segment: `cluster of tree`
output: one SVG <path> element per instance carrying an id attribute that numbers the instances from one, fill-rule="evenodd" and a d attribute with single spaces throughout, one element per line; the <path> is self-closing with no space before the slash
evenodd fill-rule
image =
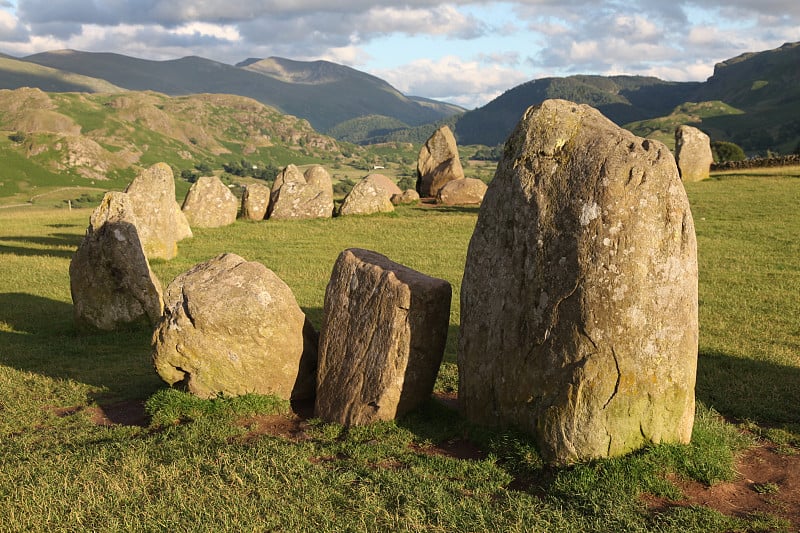
<path id="1" fill-rule="evenodd" d="M 501 144 L 491 147 L 482 147 L 477 149 L 475 153 L 471 158 L 475 160 L 490 161 L 499 161 L 502 155 L 503 151 L 503 145 Z"/>
<path id="2" fill-rule="evenodd" d="M 723 163 L 733 161 L 741 161 L 747 158 L 742 148 L 733 142 L 721 141 L 713 141 L 711 144 L 712 155 L 715 163 Z"/>
<path id="3" fill-rule="evenodd" d="M 242 177 L 251 177 L 268 181 L 273 181 L 281 170 L 270 163 L 256 162 L 251 162 L 241 158 L 241 160 L 228 162 L 223 164 L 223 170 L 230 174 Z"/>

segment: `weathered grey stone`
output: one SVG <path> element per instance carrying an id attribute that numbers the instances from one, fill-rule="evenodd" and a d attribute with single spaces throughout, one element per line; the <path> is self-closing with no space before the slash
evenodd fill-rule
<path id="1" fill-rule="evenodd" d="M 473 205 L 481 203 L 487 190 L 487 186 L 483 181 L 473 178 L 463 178 L 465 179 L 454 180 L 447 183 L 440 189 L 437 195 L 437 203 L 444 205 Z"/>
<path id="2" fill-rule="evenodd" d="M 185 238 L 192 237 L 192 232 L 176 201 L 174 176 L 171 167 L 165 163 L 156 163 L 137 176 L 124 191 L 129 194 L 131 203 L 138 222 L 139 237 L 149 258 L 173 259 L 177 254 L 177 242 Z"/>
<path id="3" fill-rule="evenodd" d="M 201 397 L 234 396 L 250 393 L 271 394 L 287 399 L 312 398 L 314 387 L 313 371 L 316 359 L 316 337 L 288 286 L 270 270 L 260 263 L 247 261 L 234 254 L 222 254 L 179 275 L 168 287 L 165 298 L 165 313 L 153 336 L 153 359 L 157 372 L 169 385 L 184 381 L 192 393 Z"/>
<path id="4" fill-rule="evenodd" d="M 237 217 L 240 202 L 227 186 L 216 176 L 198 177 L 196 182 L 192 184 L 183 203 L 182 210 L 191 226 L 195 227 L 212 228 L 226 226 L 234 223 Z"/>
<path id="5" fill-rule="evenodd" d="M 332 182 L 329 173 L 320 165 L 311 166 L 303 175 L 296 166 L 290 164 L 277 176 L 272 188 L 270 205 L 268 218 L 276 220 L 297 219 L 328 218 L 332 217 L 334 208 Z"/>
<path id="6" fill-rule="evenodd" d="M 320 335 L 318 379 L 315 416 L 347 425 L 358 425 L 402 416 L 430 397 L 443 354 L 448 330 L 451 288 L 447 281 L 430 277 L 396 263 L 377 253 L 360 249 L 350 249 L 342 252 L 336 262 L 325 295 L 323 326 Z"/>
<path id="7" fill-rule="evenodd" d="M 250 183 L 245 187 L 242 195 L 241 214 L 241 218 L 249 220 L 263 220 L 266 216 L 270 200 L 270 188 L 263 184 L 257 183 Z"/>
<path id="8" fill-rule="evenodd" d="M 390 212 L 394 211 L 394 206 L 391 201 L 389 194 L 380 181 L 375 179 L 374 174 L 367 176 L 358 182 L 344 199 L 340 209 L 340 215 L 362 215 L 383 212 Z"/>
<path id="9" fill-rule="evenodd" d="M 450 181 L 464 178 L 464 172 L 461 164 L 455 139 L 450 129 L 445 125 L 436 130 L 421 148 L 418 156 L 417 171 L 418 178 L 417 185 L 417 190 L 421 197 L 436 198 L 440 188 Z"/>
<path id="10" fill-rule="evenodd" d="M 388 177 L 382 174 L 377 173 L 373 173 L 366 176 L 369 178 L 377 185 L 383 188 L 387 193 L 390 199 L 393 195 L 398 194 L 402 194 L 403 191 L 399 188 L 395 182 Z"/>
<path id="11" fill-rule="evenodd" d="M 91 215 L 90 222 L 83 240 L 71 261 L 69 268 L 71 294 L 74 305 L 74 317 L 78 329 L 86 331 L 95 330 L 109 331 L 145 325 L 153 326 L 160 317 L 163 309 L 161 285 L 151 270 L 139 237 L 137 228 L 139 224 L 129 194 L 109 191 Z"/>
<path id="12" fill-rule="evenodd" d="M 675 135 L 675 156 L 682 181 L 699 181 L 709 177 L 710 168 L 713 161 L 713 156 L 710 145 L 710 137 L 698 129 L 687 125 L 681 125 L 676 128 Z"/>
<path id="13" fill-rule="evenodd" d="M 639 138 L 613 124 L 593 108 L 560 100 L 550 100 L 528 110 L 506 144 L 504 154 L 482 204 L 468 252 L 461 293 L 461 319 L 459 349 L 459 397 L 467 417 L 475 422 L 519 427 L 535 436 L 545 460 L 560 463 L 623 454 L 649 443 L 689 441 L 693 424 L 698 331 L 696 239 L 690 208 L 671 153 L 661 142 Z"/>
<path id="14" fill-rule="evenodd" d="M 396 194 L 392 195 L 391 199 L 392 205 L 401 205 L 418 203 L 420 200 L 420 196 L 417 191 L 412 189 L 408 189 L 400 194 Z"/>

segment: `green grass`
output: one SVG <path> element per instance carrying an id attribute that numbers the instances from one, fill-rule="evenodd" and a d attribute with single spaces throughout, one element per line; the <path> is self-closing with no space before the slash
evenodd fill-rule
<path id="1" fill-rule="evenodd" d="M 771 439 L 789 454 L 800 450 L 800 359 L 800 255 L 799 178 L 791 168 L 782 175 L 723 175 L 687 186 L 697 226 L 700 263 L 700 354 L 698 376 L 698 415 L 691 446 L 652 446 L 625 457 L 562 468 L 545 467 L 530 439 L 511 431 L 491 431 L 468 424 L 456 412 L 433 400 L 401 421 L 348 429 L 311 420 L 301 440 L 259 432 L 259 417 L 288 417 L 287 404 L 264 396 L 203 400 L 166 388 L 150 366 L 148 331 L 80 336 L 74 330 L 67 272 L 70 258 L 85 231 L 90 209 L 58 210 L 33 207 L 0 210 L 0 486 L 0 511 L 4 531 L 152 530 L 417 531 L 786 531 L 790 526 L 772 515 L 731 518 L 701 506 L 675 507 L 652 513 L 641 498 L 644 493 L 669 500 L 681 498 L 671 476 L 712 484 L 735 477 L 734 457 L 751 442 L 731 421 L 739 421 L 760 439 Z M 226 251 L 263 263 L 285 280 L 314 324 L 320 326 L 324 292 L 334 260 L 345 247 L 371 248 L 418 270 L 450 281 L 454 290 L 449 341 L 436 389 L 449 392 L 457 388 L 455 357 L 461 275 L 477 209 L 406 207 L 387 215 L 293 222 L 240 222 L 222 229 L 195 229 L 195 238 L 181 242 L 177 259 L 153 262 L 153 269 L 164 285 L 194 264 Z M 130 400 L 146 402 L 150 427 L 95 424 L 92 408 Z M 470 460 L 430 453 L 434 448 L 467 441 L 483 452 Z"/>

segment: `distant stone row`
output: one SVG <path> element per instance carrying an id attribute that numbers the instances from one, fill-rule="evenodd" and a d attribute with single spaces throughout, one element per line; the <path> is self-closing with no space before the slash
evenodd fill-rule
<path id="1" fill-rule="evenodd" d="M 638 137 L 616 126 L 592 107 L 550 99 L 527 111 L 506 143 L 502 160 L 486 193 L 469 246 L 461 290 L 458 354 L 459 402 L 465 416 L 474 423 L 519 429 L 530 434 L 547 462 L 564 463 L 620 455 L 654 442 L 689 442 L 694 421 L 698 328 L 696 240 L 692 216 L 675 158 L 663 143 Z M 289 288 L 264 266 L 228 253 L 194 267 L 171 282 L 164 299 L 138 242 L 137 222 L 122 193 L 110 193 L 92 217 L 91 224 L 71 266 L 71 275 L 87 268 L 105 272 L 99 304 L 115 310 L 122 307 L 122 293 L 156 329 L 152 352 L 157 371 L 169 383 L 183 382 L 197 395 L 208 397 L 256 392 L 297 399 L 314 397 L 316 417 L 346 424 L 361 424 L 402 415 L 430 396 L 444 350 L 451 295 L 449 284 L 399 265 L 373 251 L 346 249 L 336 261 L 326 291 L 322 326 L 319 339 L 300 311 Z M 72 285 L 78 319 L 80 293 L 91 288 Z M 73 268 L 83 254 L 92 258 Z"/>

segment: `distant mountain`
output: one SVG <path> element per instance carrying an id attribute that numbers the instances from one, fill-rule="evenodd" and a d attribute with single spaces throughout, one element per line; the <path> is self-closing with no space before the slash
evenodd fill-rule
<path id="1" fill-rule="evenodd" d="M 526 109 L 549 98 L 561 98 L 594 106 L 619 125 L 625 125 L 639 135 L 652 134 L 669 142 L 677 122 L 695 125 L 710 135 L 713 140 L 725 140 L 735 142 L 751 153 L 775 150 L 790 152 L 800 144 L 800 43 L 787 43 L 779 48 L 762 52 L 744 54 L 716 65 L 714 75 L 705 82 L 668 82 L 652 77 L 626 76 L 575 76 L 534 80 L 513 88 L 479 109 L 467 112 L 456 121 L 455 130 L 459 143 L 494 145 L 504 142 Z"/>
<path id="2" fill-rule="evenodd" d="M 306 119 L 317 131 L 326 132 L 338 124 L 357 117 L 375 114 L 385 115 L 411 126 L 433 122 L 463 110 L 455 106 L 406 97 L 383 80 L 348 67 L 324 61 L 302 62 L 278 58 L 250 59 L 234 66 L 194 56 L 166 61 L 152 61 L 111 53 L 97 53 L 63 50 L 32 55 L 20 59 L 25 62 L 103 80 L 127 90 L 150 90 L 170 95 L 182 95 L 208 93 L 246 96 L 291 115 Z M 40 86 L 36 79 L 18 79 L 16 87 L 31 86 Z M 7 72 L 0 64 L 0 78 L 5 77 Z"/>
<path id="3" fill-rule="evenodd" d="M 4 54 L 0 54 L 0 89 L 14 89 L 25 86 L 36 87 L 48 92 L 122 92 L 126 90 L 112 84 L 105 80 L 81 75 L 20 60 Z"/>

